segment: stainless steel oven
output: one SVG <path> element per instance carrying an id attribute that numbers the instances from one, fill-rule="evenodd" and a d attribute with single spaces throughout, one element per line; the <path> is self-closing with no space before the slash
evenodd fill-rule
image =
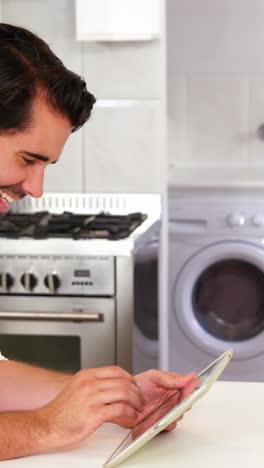
<path id="1" fill-rule="evenodd" d="M 8 358 L 59 370 L 74 372 L 82 368 L 96 367 L 117 364 L 132 372 L 133 277 L 133 250 L 135 235 L 140 235 L 151 223 L 152 215 L 146 216 L 135 212 L 128 217 L 128 213 L 142 206 L 151 214 L 149 207 L 154 206 L 156 212 L 159 206 L 154 196 L 110 196 L 62 194 L 48 194 L 37 200 L 24 200 L 8 215 L 0 219 L 0 351 Z"/>
<path id="2" fill-rule="evenodd" d="M 41 253 L 17 255 L 13 252 L 20 248 L 18 240 L 14 246 L 12 255 L 0 255 L 0 292 L 0 348 L 2 353 L 9 358 L 51 368 L 73 372 L 82 368 L 103 366 L 117 364 L 131 371 L 131 342 L 130 323 L 132 319 L 133 303 L 131 284 L 133 284 L 131 256 L 117 256 L 79 255 L 71 250 L 71 254 L 48 254 Z M 36 242 L 35 249 L 43 248 L 44 244 Z M 75 243 L 78 250 L 83 248 L 83 243 Z M 117 288 L 117 283 L 122 284 L 122 289 Z M 24 249 L 28 246 L 24 240 Z M 8 286 L 12 277 L 12 285 Z"/>
<path id="3" fill-rule="evenodd" d="M 117 363 L 115 344 L 115 301 L 111 298 L 54 298 L 40 297 L 34 302 L 26 296 L 18 299 L 19 306 L 14 308 L 8 299 L 2 297 L 0 315 L 0 344 L 2 353 L 12 359 L 26 362 L 49 368 L 71 372 L 75 372 L 82 368 L 103 366 Z"/>

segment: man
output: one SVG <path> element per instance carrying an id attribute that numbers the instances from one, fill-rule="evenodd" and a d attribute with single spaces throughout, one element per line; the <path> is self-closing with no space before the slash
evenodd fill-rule
<path id="1" fill-rule="evenodd" d="M 2 460 L 50 451 L 75 444 L 87 437 L 106 421 L 129 427 L 133 426 L 173 393 L 175 389 L 182 388 L 181 398 L 193 389 L 197 381 L 194 373 L 181 378 L 178 374 L 167 373 L 153 370 L 138 375 L 134 377 L 116 366 L 83 370 L 72 376 L 33 367 L 21 363 L 5 360 L 1 355 L 0 370 L 0 459 Z M 77 75 L 66 69 L 62 63 L 52 52 L 44 41 L 25 29 L 1 23 L 0 28 L 0 213 L 6 212 L 13 201 L 27 196 L 40 197 L 43 192 L 44 171 L 47 165 L 56 163 L 70 134 L 79 128 L 88 120 L 95 100 L 94 96 L 87 91 L 85 82 Z"/>

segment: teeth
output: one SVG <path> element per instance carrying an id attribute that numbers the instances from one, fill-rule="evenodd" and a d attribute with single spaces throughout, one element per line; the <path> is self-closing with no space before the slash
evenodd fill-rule
<path id="1" fill-rule="evenodd" d="M 2 190 L 0 190 L 0 195 L 3 199 L 7 200 L 10 203 L 12 203 L 14 199 L 12 197 Z"/>

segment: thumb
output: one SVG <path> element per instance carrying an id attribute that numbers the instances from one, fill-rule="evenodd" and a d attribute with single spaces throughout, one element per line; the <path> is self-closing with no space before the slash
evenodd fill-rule
<path id="1" fill-rule="evenodd" d="M 167 384 L 167 388 L 174 389 L 179 389 L 184 387 L 188 385 L 197 379 L 197 374 L 194 372 L 192 372 L 182 376 L 176 375 L 178 374 L 171 373 L 168 375 Z"/>
<path id="2" fill-rule="evenodd" d="M 152 382 L 166 389 L 179 389 L 187 385 L 194 380 L 197 379 L 197 375 L 194 371 L 184 376 L 182 376 L 176 373 L 159 371 L 157 370 L 153 370 L 149 376 Z"/>

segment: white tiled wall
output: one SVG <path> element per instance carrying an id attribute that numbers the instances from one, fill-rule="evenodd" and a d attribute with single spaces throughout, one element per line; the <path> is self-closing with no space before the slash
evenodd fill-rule
<path id="1" fill-rule="evenodd" d="M 256 131 L 261 124 L 264 124 L 264 73 L 261 75 L 251 75 L 249 81 L 248 86 L 249 90 L 248 105 L 248 135 L 247 133 L 248 141 L 248 158 L 249 164 L 255 164 L 255 163 L 264 165 L 264 141 L 256 137 Z"/>
<path id="2" fill-rule="evenodd" d="M 132 43 L 128 42 L 118 43 L 78 43 L 75 39 L 75 23 L 74 0 L 0 0 L 2 7 L 2 21 L 25 26 L 45 39 L 54 51 L 68 67 L 84 76 L 89 90 L 97 96 L 97 104 L 91 119 L 82 130 L 71 136 L 63 151 L 61 161 L 47 170 L 45 191 L 53 191 L 80 192 L 84 191 L 121 192 L 160 192 L 164 184 L 163 177 L 166 162 L 160 152 L 160 114 L 159 110 L 161 93 L 160 42 L 156 41 Z"/>
<path id="3" fill-rule="evenodd" d="M 171 164 L 173 164 L 173 155 L 177 155 L 177 161 L 188 162 L 196 160 L 202 163 L 207 163 L 211 164 L 218 163 L 246 162 L 246 148 L 244 144 L 247 128 L 247 122 L 245 118 L 245 109 L 248 103 L 248 83 L 245 76 L 235 75 L 207 75 L 196 75 L 192 74 L 185 76 L 169 75 L 169 89 L 173 99 L 169 100 L 169 115 L 171 138 Z"/>
<path id="4" fill-rule="evenodd" d="M 262 53 L 262 46 L 264 38 L 264 30 L 263 26 L 264 16 L 264 4 L 262 0 L 167 0 L 168 43 L 168 59 L 169 73 L 185 71 L 191 73 L 232 73 L 264 72 L 264 57 Z"/>
<path id="5" fill-rule="evenodd" d="M 2 21 L 23 26 L 31 30 L 47 41 L 56 54 L 58 54 L 66 66 L 81 74 L 81 45 L 75 40 L 74 19 L 74 1 L 70 0 L 2 0 Z"/>
<path id="6" fill-rule="evenodd" d="M 160 149 L 157 145 L 159 130 L 159 100 L 153 100 L 144 101 L 126 100 L 112 101 L 111 100 L 99 101 L 90 124 L 85 127 L 85 152 L 87 156 L 85 166 L 87 189 L 93 190 L 113 192 L 118 185 L 120 192 L 133 192 L 135 187 L 139 187 L 139 193 L 156 192 L 161 183 L 160 162 Z M 92 177 L 97 172 L 97 178 Z M 90 153 L 94 157 L 89 157 Z"/>
<path id="7" fill-rule="evenodd" d="M 236 184 L 255 185 L 264 184 L 264 142 L 257 137 L 257 130 L 260 124 L 264 122 L 264 57 L 261 46 L 264 42 L 264 2 L 260 0 L 202 0 L 198 2 L 194 0 L 168 0 L 168 119 L 169 141 L 169 184 Z"/>
<path id="8" fill-rule="evenodd" d="M 135 42 L 119 42 L 83 43 L 83 57 L 84 73 L 91 88 L 99 99 L 125 99 L 129 98 L 134 99 L 151 99 L 160 97 L 160 43 L 156 39 L 155 41 Z"/>

